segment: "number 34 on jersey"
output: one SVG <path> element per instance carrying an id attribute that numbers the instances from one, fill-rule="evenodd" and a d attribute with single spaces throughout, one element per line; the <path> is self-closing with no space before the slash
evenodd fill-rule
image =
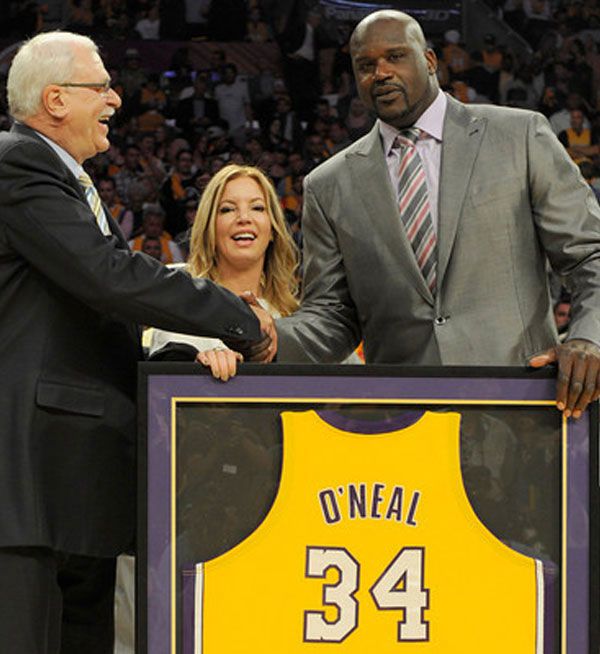
<path id="1" fill-rule="evenodd" d="M 307 547 L 306 576 L 313 578 L 324 578 L 329 569 L 335 569 L 339 575 L 337 583 L 323 585 L 323 605 L 336 607 L 337 616 L 332 620 L 327 619 L 324 611 L 306 611 L 304 615 L 304 640 L 308 642 L 343 642 L 359 625 L 359 604 L 355 597 L 360 582 L 360 563 L 344 548 L 329 548 Z M 382 610 L 402 609 L 404 617 L 398 621 L 397 641 L 428 641 L 429 625 L 424 618 L 424 612 L 429 606 L 429 590 L 423 587 L 424 549 L 419 547 L 404 547 L 382 573 L 369 590 L 376 607 Z"/>

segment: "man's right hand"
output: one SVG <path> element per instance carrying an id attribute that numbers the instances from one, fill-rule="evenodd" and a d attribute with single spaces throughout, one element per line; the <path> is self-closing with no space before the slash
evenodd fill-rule
<path id="1" fill-rule="evenodd" d="M 274 321 L 270 314 L 259 305 L 255 295 L 250 292 L 245 292 L 240 296 L 252 309 L 259 320 L 263 337 L 261 341 L 242 351 L 245 361 L 250 361 L 268 363 L 274 359 L 277 351 L 277 334 Z M 234 349 L 239 351 L 239 347 Z"/>

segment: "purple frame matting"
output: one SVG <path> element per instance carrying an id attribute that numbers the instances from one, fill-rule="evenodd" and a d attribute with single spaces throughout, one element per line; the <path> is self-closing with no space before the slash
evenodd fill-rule
<path id="1" fill-rule="evenodd" d="M 545 405 L 554 398 L 555 380 L 512 377 L 460 377 L 340 376 L 282 375 L 238 376 L 226 384 L 215 382 L 209 375 L 151 374 L 147 375 L 147 499 L 148 530 L 139 540 L 146 544 L 144 576 L 147 587 L 146 598 L 140 597 L 139 607 L 147 611 L 143 624 L 147 625 L 145 654 L 175 654 L 172 647 L 174 626 L 171 619 L 172 567 L 171 537 L 172 475 L 171 439 L 173 398 L 225 401 L 229 400 L 293 401 L 384 401 L 395 400 L 399 404 L 496 404 Z M 561 654 L 590 654 L 589 634 L 590 517 L 587 511 L 590 487 L 590 442 L 588 415 L 578 421 L 563 421 L 563 426 L 567 467 L 563 472 L 568 480 L 566 511 L 566 581 L 566 631 L 562 637 Z"/>

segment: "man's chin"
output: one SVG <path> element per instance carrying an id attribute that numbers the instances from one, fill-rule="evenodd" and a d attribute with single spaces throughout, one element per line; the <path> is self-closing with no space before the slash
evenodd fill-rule
<path id="1" fill-rule="evenodd" d="M 388 124 L 395 126 L 399 123 L 404 124 L 409 113 L 409 109 L 404 106 L 400 107 L 396 106 L 390 106 L 384 107 L 378 106 L 376 108 L 376 112 L 379 119 Z"/>
<path id="2" fill-rule="evenodd" d="M 98 143 L 94 144 L 96 145 L 96 154 L 107 151 L 110 147 L 110 143 L 108 139 L 101 139 Z"/>

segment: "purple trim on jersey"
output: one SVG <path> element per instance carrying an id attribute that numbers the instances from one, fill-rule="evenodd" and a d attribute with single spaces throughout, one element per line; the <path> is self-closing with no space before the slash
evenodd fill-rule
<path id="1" fill-rule="evenodd" d="M 406 428 L 416 423 L 424 415 L 425 411 L 414 411 L 395 416 L 378 421 L 363 420 L 344 415 L 332 410 L 320 410 L 315 412 L 322 420 L 331 426 L 343 431 L 360 434 L 378 434 L 391 432 Z"/>
<path id="2" fill-rule="evenodd" d="M 556 621 L 560 618 L 555 601 L 556 597 L 555 593 L 558 585 L 560 571 L 557 565 L 548 561 L 541 561 L 542 567 L 544 602 L 544 609 L 542 618 L 544 622 L 543 627 L 543 654 L 555 654 L 555 649 Z"/>
<path id="3" fill-rule="evenodd" d="M 197 579 L 195 566 L 191 565 L 185 565 L 181 571 L 182 599 L 182 617 L 181 621 L 182 633 L 182 654 L 194 654 L 195 622 L 195 595 Z"/>

